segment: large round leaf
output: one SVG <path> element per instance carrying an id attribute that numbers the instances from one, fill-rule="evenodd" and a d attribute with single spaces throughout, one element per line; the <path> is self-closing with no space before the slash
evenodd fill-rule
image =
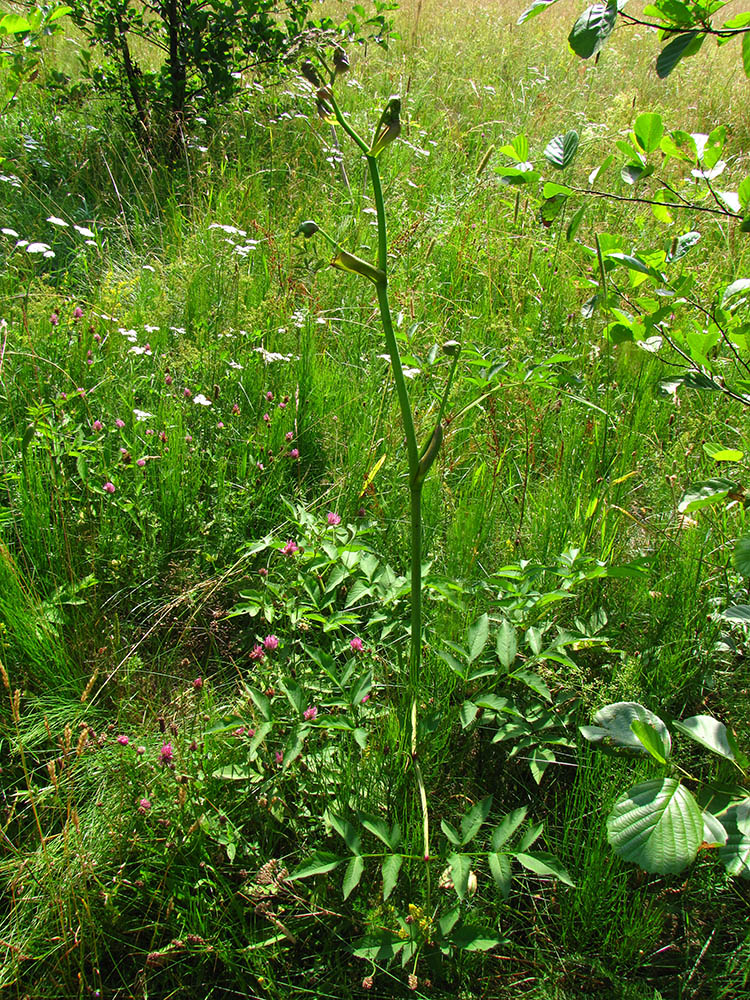
<path id="1" fill-rule="evenodd" d="M 632 728 L 632 723 L 636 720 L 647 724 L 654 729 L 662 746 L 664 758 L 669 757 L 671 749 L 671 739 L 667 727 L 659 717 L 638 703 L 628 702 L 621 702 L 608 705 L 599 710 L 594 717 L 594 725 L 581 727 L 581 734 L 591 742 L 603 742 L 609 745 L 631 749 L 646 753 L 646 749 Z"/>
<path id="2" fill-rule="evenodd" d="M 729 874 L 750 879 L 750 797 L 740 802 L 732 805 L 722 814 L 722 822 L 728 834 L 726 843 L 719 848 L 719 856 Z"/>
<path id="3" fill-rule="evenodd" d="M 571 163 L 577 151 L 579 143 L 579 138 L 578 133 L 574 130 L 569 130 L 567 133 L 555 136 L 548 144 L 543 153 L 544 156 L 552 166 L 558 169 L 563 169 Z"/>
<path id="4" fill-rule="evenodd" d="M 691 793 L 674 778 L 664 778 L 641 783 L 631 789 L 617 801 L 607 821 L 608 838 L 616 853 L 624 859 L 635 863 L 647 871 L 661 874 L 678 873 L 694 860 L 703 841 L 703 814 Z"/>

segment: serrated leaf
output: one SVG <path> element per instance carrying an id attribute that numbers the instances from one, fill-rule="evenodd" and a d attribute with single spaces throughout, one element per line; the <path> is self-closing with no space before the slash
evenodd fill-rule
<path id="1" fill-rule="evenodd" d="M 531 671 L 522 669 L 514 671 L 512 675 L 513 679 L 521 681 L 525 685 L 546 700 L 551 702 L 552 698 L 551 694 L 546 684 L 539 675 Z"/>
<path id="2" fill-rule="evenodd" d="M 659 148 L 663 133 L 663 124 L 661 116 L 655 113 L 643 113 L 637 117 L 634 126 L 634 134 L 637 141 L 642 150 L 647 154 L 652 152 Z"/>
<path id="3" fill-rule="evenodd" d="M 518 850 L 525 853 L 538 839 L 542 834 L 544 825 L 542 822 L 529 827 L 524 833 L 518 845 Z"/>
<path id="4" fill-rule="evenodd" d="M 328 812 L 326 815 L 332 827 L 344 841 L 349 850 L 354 854 L 360 854 L 360 837 L 355 829 L 349 821 L 333 813 Z"/>
<path id="5" fill-rule="evenodd" d="M 694 860 L 703 841 L 703 819 L 701 810 L 691 793 L 675 778 L 659 778 L 636 785 L 618 799 L 607 821 L 608 839 L 617 854 L 625 860 L 635 863 L 648 872 L 663 874 L 678 873 Z"/>
<path id="6" fill-rule="evenodd" d="M 577 151 L 579 143 L 578 133 L 574 130 L 570 130 L 566 133 L 555 136 L 548 144 L 542 154 L 555 169 L 564 169 L 571 163 Z"/>
<path id="7" fill-rule="evenodd" d="M 383 883 L 383 898 L 385 902 L 397 884 L 399 874 L 403 861 L 403 856 L 394 854 L 388 856 L 383 860 L 381 868 Z"/>
<path id="8" fill-rule="evenodd" d="M 320 874 L 324 874 L 333 870 L 343 863 L 344 859 L 330 852 L 322 851 L 316 851 L 308 860 L 298 867 L 292 875 L 288 876 L 289 880 L 295 880 L 307 878 Z"/>
<path id="9" fill-rule="evenodd" d="M 446 837 L 455 846 L 459 846 L 461 843 L 461 838 L 456 829 L 448 821 L 443 819 L 441 822 L 441 828 Z"/>
<path id="10" fill-rule="evenodd" d="M 717 478 L 690 485 L 680 500 L 678 506 L 678 513 L 685 513 L 718 503 L 727 499 L 730 493 L 738 492 L 739 486 L 736 482 Z"/>
<path id="11" fill-rule="evenodd" d="M 344 876 L 342 889 L 343 893 L 343 899 L 347 899 L 351 893 L 358 885 L 364 872 L 365 866 L 363 858 L 358 855 L 354 855 L 351 859 L 348 865 Z"/>
<path id="12" fill-rule="evenodd" d="M 608 705 L 599 710 L 594 717 L 593 726 L 580 727 L 581 734 L 588 740 L 596 743 L 603 742 L 615 746 L 634 750 L 645 753 L 645 748 L 631 727 L 633 721 L 638 720 L 647 723 L 654 728 L 664 746 L 671 749 L 671 740 L 666 726 L 660 718 L 640 704 L 631 702 L 620 702 Z"/>
<path id="13" fill-rule="evenodd" d="M 546 852 L 535 852 L 531 854 L 523 852 L 516 852 L 514 856 L 526 869 L 540 875 L 550 875 L 570 886 L 576 887 L 566 870 L 555 856 Z"/>
<path id="14" fill-rule="evenodd" d="M 669 75 L 681 59 L 695 53 L 702 43 L 704 36 L 694 29 L 678 35 L 663 48 L 656 59 L 656 71 L 659 78 L 664 79 Z"/>
<path id="15" fill-rule="evenodd" d="M 710 751 L 730 761 L 735 761 L 735 755 L 729 741 L 727 728 L 722 722 L 707 715 L 696 715 L 680 721 L 673 721 L 674 728 Z"/>
<path id="16" fill-rule="evenodd" d="M 617 18 L 618 8 L 616 0 L 610 0 L 606 3 L 595 3 L 582 13 L 575 23 L 567 39 L 571 48 L 580 58 L 587 59 L 599 52 L 612 30 Z"/>
<path id="17" fill-rule="evenodd" d="M 471 841 L 476 835 L 488 816 L 492 805 L 493 796 L 489 795 L 476 804 L 462 817 L 461 824 L 461 844 L 465 845 Z"/>
<path id="18" fill-rule="evenodd" d="M 520 807 L 506 815 L 493 831 L 491 843 L 493 852 L 498 852 L 503 845 L 510 839 L 515 831 L 523 822 L 526 817 L 527 811 L 527 807 Z"/>
<path id="19" fill-rule="evenodd" d="M 471 868 L 471 857 L 464 854 L 453 853 L 449 856 L 448 861 L 454 886 L 460 899 L 464 899 L 468 889 L 468 881 Z"/>
<path id="20" fill-rule="evenodd" d="M 471 663 L 479 657 L 483 650 L 487 642 L 489 634 L 489 619 L 487 614 L 485 613 L 468 629 L 467 642 L 469 654 L 468 655 L 468 662 Z"/>
<path id="21" fill-rule="evenodd" d="M 510 861 L 507 855 L 500 853 L 492 853 L 488 855 L 489 865 L 491 873 L 495 882 L 502 894 L 504 899 L 508 899 L 510 894 L 512 874 Z"/>
<path id="22" fill-rule="evenodd" d="M 515 660 L 517 653 L 517 642 L 515 628 L 505 619 L 498 630 L 496 641 L 496 650 L 498 658 L 503 666 L 507 669 L 511 667 Z"/>

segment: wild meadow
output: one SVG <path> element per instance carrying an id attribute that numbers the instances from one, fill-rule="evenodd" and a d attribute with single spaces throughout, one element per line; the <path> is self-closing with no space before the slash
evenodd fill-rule
<path id="1" fill-rule="evenodd" d="M 750 439 L 748 88 L 737 38 L 707 42 L 665 74 L 655 28 L 619 20 L 599 53 L 581 60 L 567 42 L 582 7 L 566 0 L 518 25 L 525 3 L 410 1 L 375 9 L 388 47 L 367 36 L 365 7 L 351 15 L 357 42 L 314 31 L 276 67 L 245 70 L 180 112 L 178 138 L 128 103 L 88 28 L 99 14 L 62 15 L 39 44 L 35 73 L 4 61 L 0 146 L 0 993 L 19 998 L 361 998 L 732 1000 L 750 996 L 750 676 L 746 656 L 750 551 L 744 482 Z M 143 30 L 133 39 L 144 88 L 165 58 Z M 7 21 L 0 50 L 11 54 L 24 33 Z"/>

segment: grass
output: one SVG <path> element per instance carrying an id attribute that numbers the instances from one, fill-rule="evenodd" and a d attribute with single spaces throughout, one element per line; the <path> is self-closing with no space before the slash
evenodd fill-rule
<path id="1" fill-rule="evenodd" d="M 144 162 L 123 123 L 99 97 L 28 86 L 0 123 L 0 151 L 18 184 L 2 181 L 3 225 L 54 247 L 55 258 L 30 257 L 5 238 L 0 339 L 0 605 L 2 808 L 0 986 L 13 997 L 361 997 L 374 973 L 373 995 L 415 996 L 477 998 L 739 998 L 748 995 L 747 881 L 729 879 L 709 850 L 684 875 L 649 876 L 616 858 L 606 839 L 605 816 L 622 789 L 645 770 L 578 745 L 575 730 L 606 702 L 632 699 L 673 717 L 709 712 L 735 726 L 746 748 L 747 684 L 742 630 L 723 627 L 715 612 L 745 599 L 746 583 L 731 566 L 732 541 L 746 529 L 741 503 L 680 518 L 676 507 L 688 483 L 717 475 L 703 441 L 748 450 L 745 410 L 717 394 L 658 392 L 673 355 L 607 343 L 598 320 L 583 320 L 595 233 L 622 234 L 628 246 L 658 245 L 697 225 L 701 249 L 684 259 L 703 303 L 748 268 L 744 238 L 722 221 L 658 223 L 645 205 L 594 200 L 572 242 L 563 222 L 542 228 L 532 201 L 496 183 L 497 151 L 477 177 L 484 153 L 526 133 L 536 163 L 551 136 L 575 126 L 583 137 L 570 182 L 580 184 L 642 110 L 659 110 L 670 129 L 730 126 L 727 189 L 744 178 L 744 92 L 734 52 L 708 47 L 661 83 L 643 54 L 653 40 L 618 30 L 595 66 L 574 61 L 563 46 L 574 5 L 564 4 L 523 28 L 512 27 L 520 10 L 476 3 L 457 16 L 449 5 L 404 5 L 398 15 L 402 39 L 388 51 L 352 52 L 353 78 L 338 96 L 366 135 L 393 91 L 404 96 L 404 133 L 382 156 L 393 260 L 391 298 L 421 439 L 430 432 L 449 364 L 433 347 L 453 338 L 464 344 L 442 453 L 424 491 L 425 545 L 429 566 L 420 740 L 434 854 L 427 886 L 419 802 L 405 742 L 408 536 L 402 432 L 372 295 L 330 268 L 320 246 L 291 238 L 300 219 L 313 217 L 355 253 L 374 256 L 376 239 L 363 166 L 343 143 L 346 187 L 329 127 L 317 120 L 308 91 L 295 79 L 244 94 L 237 104 L 213 110 L 182 165 L 170 174 Z M 502 720 L 490 715 L 463 726 L 461 705 L 489 690 L 537 718 L 539 695 L 504 676 L 491 649 L 502 620 L 513 622 L 522 656 L 532 655 L 526 629 L 540 627 L 548 643 L 565 629 L 567 661 L 540 664 L 541 679 L 570 712 L 557 720 L 556 762 L 533 778 L 534 743 L 492 742 Z M 492 809 L 470 848 L 478 888 L 460 901 L 460 927 L 503 940 L 487 952 L 428 948 L 424 928 L 458 903 L 455 890 L 439 886 L 452 847 L 440 829 L 492 794 Z M 556 855 L 577 887 L 514 865 L 509 897 L 497 888 L 486 861 L 491 828 L 519 807 L 544 826 L 537 848 Z M 463 682 L 440 655 L 486 612 L 492 641 L 476 662 L 493 667 L 480 682 Z M 366 866 L 362 881 L 342 900 L 344 865 L 306 878 L 289 878 L 320 851 L 349 862 L 351 831 L 336 831 L 337 816 L 352 822 Z M 409 962 L 356 958 L 352 950 L 379 927 L 409 940 Z M 385 856 L 402 857 L 397 886 L 384 898 L 381 864 Z M 401 831 L 389 846 L 360 821 L 363 813 Z M 592 574 L 645 558 L 648 569 L 624 578 Z M 69 43 L 57 40 L 48 64 L 71 67 Z"/>

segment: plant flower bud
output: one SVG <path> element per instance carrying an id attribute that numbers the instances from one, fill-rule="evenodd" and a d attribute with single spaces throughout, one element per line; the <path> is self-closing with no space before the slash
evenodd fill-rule
<path id="1" fill-rule="evenodd" d="M 333 63 L 336 75 L 343 74 L 349 71 L 350 65 L 347 53 L 342 47 L 337 47 L 334 52 L 333 57 Z"/>
<path id="2" fill-rule="evenodd" d="M 461 352 L 461 344 L 457 341 L 453 340 L 449 340 L 443 343 L 442 348 L 443 353 L 450 357 L 455 357 Z"/>
<path id="3" fill-rule="evenodd" d="M 399 136 L 401 129 L 400 119 L 401 101 L 398 96 L 393 96 L 389 101 L 383 113 L 376 129 L 369 155 L 376 158 L 384 148 Z"/>
<path id="4" fill-rule="evenodd" d="M 436 426 L 426 448 L 424 453 L 419 462 L 417 471 L 416 480 L 418 484 L 424 480 L 431 467 L 438 455 L 443 439 L 443 430 L 442 423 L 439 422 Z"/>
<path id="5" fill-rule="evenodd" d="M 318 232 L 319 228 L 318 224 L 312 220 L 306 220 L 301 223 L 294 234 L 296 236 L 301 235 L 308 239 Z"/>
<path id="6" fill-rule="evenodd" d="M 314 65 L 308 57 L 303 62 L 300 67 L 300 71 L 303 77 L 315 87 L 321 87 L 321 80 Z"/>
<path id="7" fill-rule="evenodd" d="M 327 120 L 333 117 L 332 92 L 329 87 L 321 87 L 317 93 L 316 109 L 319 115 L 323 120 Z"/>

